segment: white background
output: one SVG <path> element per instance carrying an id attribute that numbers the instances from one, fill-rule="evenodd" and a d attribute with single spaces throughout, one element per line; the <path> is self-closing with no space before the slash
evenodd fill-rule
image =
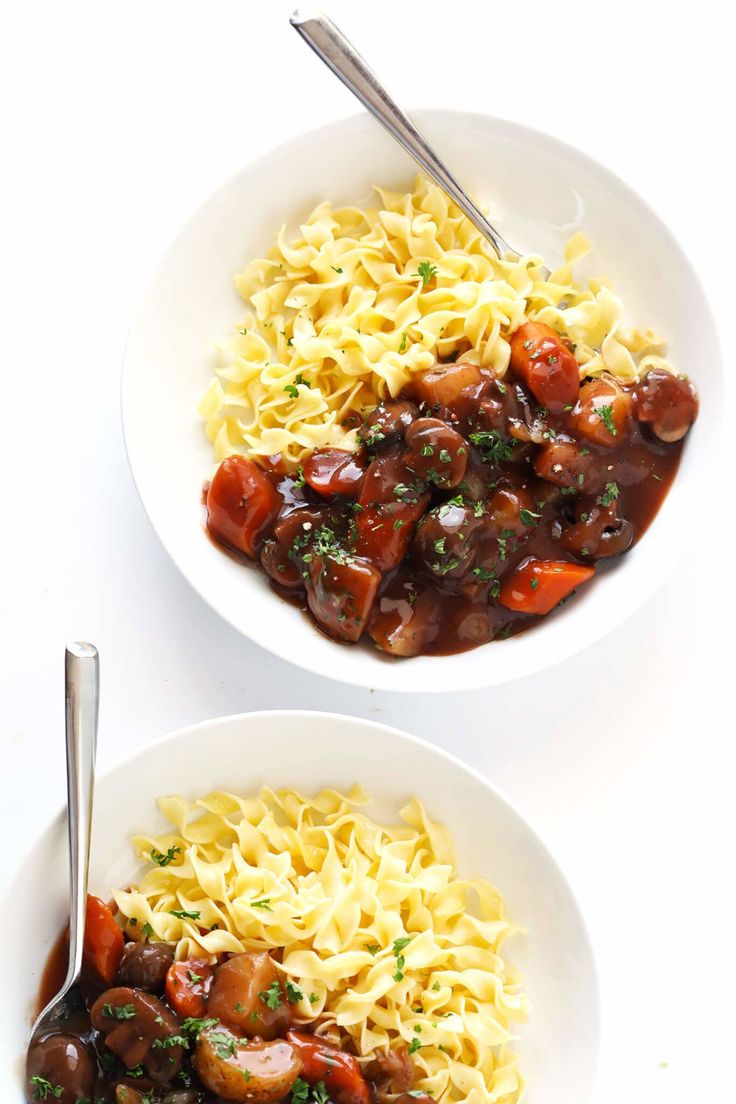
<path id="1" fill-rule="evenodd" d="M 230 173 L 290 135 L 356 110 L 352 100 L 288 27 L 289 2 L 129 0 L 125 3 L 25 1 L 4 17 L 0 33 L 2 284 L 0 289 L 2 512 L 1 777 L 3 851 L 17 849 L 63 795 L 62 645 L 69 636 L 94 640 L 102 655 L 101 766 L 165 731 L 218 714 L 273 707 L 315 707 L 383 719 L 435 741 L 481 769 L 519 805 L 559 857 L 584 908 L 598 955 L 604 999 L 604 1041 L 599 1102 L 723 1101 L 733 1098 L 734 877 L 733 594 L 734 485 L 730 467 L 713 470 L 722 487 L 722 510 L 705 517 L 696 501 L 682 525 L 686 565 L 634 619 L 583 655 L 549 672 L 492 691 L 422 698 L 356 690 L 300 672 L 242 639 L 203 605 L 171 567 L 139 506 L 126 465 L 118 409 L 119 369 L 127 325 L 158 258 L 193 209 Z M 334 0 L 330 9 L 402 103 L 486 111 L 546 130 L 606 162 L 657 208 L 696 263 L 724 332 L 733 313 L 733 37 L 725 23 L 727 7 L 706 0 L 691 8 L 650 2 L 501 4 Z"/>

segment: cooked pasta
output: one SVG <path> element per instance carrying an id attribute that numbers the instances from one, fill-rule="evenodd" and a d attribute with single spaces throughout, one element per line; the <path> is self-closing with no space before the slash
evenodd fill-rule
<path id="1" fill-rule="evenodd" d="M 461 357 L 504 375 L 509 364 L 509 335 L 528 319 L 545 322 L 573 343 L 582 377 L 608 373 L 629 382 L 653 367 L 669 368 L 662 340 L 652 332 L 623 327 L 622 304 L 603 279 L 577 282 L 572 267 L 590 248 L 582 233 L 574 235 L 566 249 L 564 263 L 547 277 L 539 254 L 499 260 L 486 240 L 436 186 L 419 177 L 412 192 L 404 194 L 376 188 L 381 204 L 372 208 L 318 206 L 301 227 L 300 237 L 290 241 L 283 226 L 269 255 L 235 276 L 236 288 L 252 309 L 219 348 L 219 362 L 200 408 L 217 463 L 234 452 L 256 459 L 278 455 L 291 471 L 313 450 L 326 447 L 356 448 L 356 438 L 346 419 L 388 396 L 396 396 L 412 376 L 431 367 L 437 359 Z"/>
<path id="2" fill-rule="evenodd" d="M 320 1034 L 348 1033 L 362 1061 L 405 1042 L 417 1072 L 415 1088 L 431 1094 L 440 1104 L 463 1100 L 473 1104 L 516 1104 L 524 1094 L 513 1043 L 515 1025 L 525 1020 L 528 1007 L 518 976 L 502 955 L 504 941 L 517 930 L 505 916 L 499 892 L 484 879 L 464 880 L 457 876 L 451 835 L 446 828 L 431 821 L 417 798 L 401 809 L 402 826 L 379 825 L 359 809 L 369 802 L 358 786 L 346 795 L 326 789 L 309 800 L 293 790 L 262 790 L 257 797 L 244 798 L 217 791 L 191 804 L 178 797 L 161 798 L 159 806 L 173 827 L 169 834 L 134 839 L 135 850 L 152 864 L 137 885 L 113 895 L 133 939 L 144 929 L 154 938 L 175 942 L 177 958 L 266 949 L 281 955 L 281 968 L 302 992 L 297 1009 L 306 1022 L 318 1019 Z"/>

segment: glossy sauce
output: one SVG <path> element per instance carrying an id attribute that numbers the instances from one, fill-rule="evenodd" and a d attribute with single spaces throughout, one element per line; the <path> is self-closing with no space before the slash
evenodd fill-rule
<path id="1" fill-rule="evenodd" d="M 681 380 L 652 372 L 638 385 L 621 385 L 607 376 L 578 385 L 574 358 L 545 327 L 530 324 L 529 337 L 517 343 L 516 366 L 502 381 L 473 365 L 443 364 L 413 382 L 397 400 L 381 404 L 361 427 L 362 451 L 353 455 L 329 450 L 311 455 L 297 478 L 283 473 L 276 463 L 261 471 L 264 525 L 254 542 L 273 589 L 286 600 L 311 613 L 320 629 L 336 639 L 371 641 L 392 655 L 452 654 L 519 633 L 539 622 L 539 615 L 504 605 L 504 585 L 530 560 L 553 562 L 564 575 L 566 564 L 588 564 L 604 575 L 614 560 L 639 540 L 652 522 L 677 472 L 685 434 L 698 410 L 694 390 Z M 214 540 L 245 563 L 254 540 L 252 532 L 240 552 L 227 543 L 213 525 L 211 493 L 208 531 Z M 379 569 L 378 585 L 345 562 L 336 567 L 333 558 L 348 557 Z M 555 413 L 539 401 L 548 386 Z M 329 534 L 329 540 L 314 541 L 315 532 Z M 251 464 L 239 457 L 223 464 Z M 246 487 L 252 484 L 253 473 L 246 469 Z M 275 490 L 279 505 L 269 513 Z M 443 552 L 432 560 L 432 546 Z M 504 528 L 507 508 L 511 527 Z M 460 549 L 455 559 L 447 548 Z"/>

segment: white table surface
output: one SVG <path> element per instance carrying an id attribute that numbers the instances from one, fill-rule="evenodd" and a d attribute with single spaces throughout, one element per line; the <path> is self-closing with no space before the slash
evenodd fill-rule
<path id="1" fill-rule="evenodd" d="M 733 483 L 725 481 L 720 515 L 684 519 L 682 537 L 690 550 L 685 566 L 635 618 L 595 647 L 557 669 L 492 691 L 424 698 L 356 690 L 303 673 L 244 640 L 208 610 L 171 566 L 141 510 L 126 466 L 118 410 L 119 365 L 130 316 L 162 251 L 197 204 L 245 161 L 292 134 L 353 111 L 354 103 L 286 25 L 291 0 L 129 1 L 124 4 L 26 0 L 4 16 L 0 36 L 0 83 L 4 108 L 0 272 L 3 521 L 1 815 L 3 850 L 14 851 L 63 794 L 62 644 L 71 636 L 93 640 L 102 656 L 101 767 L 169 729 L 215 715 L 273 707 L 305 707 L 355 713 L 396 724 L 443 745 L 483 771 L 523 809 L 561 860 L 588 918 L 599 961 L 605 1015 L 599 1103 L 733 1100 L 734 873 L 733 572 L 727 548 L 734 535 Z M 543 128 L 604 160 L 657 208 L 695 260 L 718 318 L 730 320 L 733 310 L 733 176 L 729 174 L 733 53 L 722 5 L 706 0 L 686 14 L 652 2 L 502 4 L 333 0 L 331 10 L 404 104 L 477 109 Z"/>

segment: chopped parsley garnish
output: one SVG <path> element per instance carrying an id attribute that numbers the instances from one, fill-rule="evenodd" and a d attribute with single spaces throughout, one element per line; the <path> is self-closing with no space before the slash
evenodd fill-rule
<path id="1" fill-rule="evenodd" d="M 422 447 L 421 451 L 421 455 L 425 457 L 432 456 L 434 451 L 432 444 L 427 444 Z"/>
<path id="2" fill-rule="evenodd" d="M 303 465 L 298 465 L 296 473 L 296 477 L 294 480 L 294 488 L 300 488 L 304 486 L 306 481 L 304 476 L 303 469 Z"/>
<path id="3" fill-rule="evenodd" d="M 315 1004 L 319 1002 L 320 998 L 318 994 L 313 992 L 309 994 L 308 999 L 311 1004 Z"/>
<path id="4" fill-rule="evenodd" d="M 274 1010 L 280 1007 L 282 1003 L 282 998 L 280 985 L 278 981 L 273 981 L 267 990 L 259 992 L 259 999 L 271 1009 Z"/>
<path id="5" fill-rule="evenodd" d="M 400 345 L 398 351 L 400 354 L 404 352 L 408 344 L 408 335 L 406 332 L 402 332 Z"/>
<path id="6" fill-rule="evenodd" d="M 437 267 L 428 261 L 421 261 L 418 266 L 417 274 L 422 280 L 423 287 L 426 287 L 438 271 Z"/>
<path id="7" fill-rule="evenodd" d="M 393 943 L 392 948 L 392 952 L 396 959 L 396 971 L 393 976 L 393 980 L 397 982 L 403 980 L 405 964 L 405 959 L 402 953 L 411 940 L 412 936 L 398 937 Z"/>
<path id="8" fill-rule="evenodd" d="M 534 592 L 539 586 L 539 578 L 533 577 L 530 581 L 530 587 Z"/>
<path id="9" fill-rule="evenodd" d="M 492 580 L 494 577 L 493 573 L 484 567 L 481 566 L 473 568 L 473 574 L 477 576 L 481 581 L 486 582 Z"/>
<path id="10" fill-rule="evenodd" d="M 330 267 L 338 274 L 342 274 L 343 273 L 343 269 L 344 268 L 331 265 Z"/>
<path id="11" fill-rule="evenodd" d="M 412 1039 L 408 1047 L 408 1054 L 410 1055 L 414 1054 L 417 1050 L 421 1048 L 422 1044 L 419 1038 L 415 1036 Z"/>
<path id="12" fill-rule="evenodd" d="M 604 424 L 609 433 L 613 436 L 617 436 L 617 429 L 613 420 L 613 410 L 612 406 L 607 404 L 595 407 L 595 412 Z"/>
<path id="13" fill-rule="evenodd" d="M 294 399 L 298 398 L 298 388 L 293 384 L 286 384 L 283 389 L 290 397 Z"/>
<path id="14" fill-rule="evenodd" d="M 203 975 L 198 974 L 190 970 L 187 970 L 187 975 L 189 980 L 191 984 L 196 984 L 203 981 L 204 979 Z"/>
<path id="15" fill-rule="evenodd" d="M 185 910 L 183 909 L 177 910 L 168 910 L 169 914 L 181 919 L 186 919 L 197 920 L 201 917 L 201 912 L 196 910 Z"/>
<path id="16" fill-rule="evenodd" d="M 296 1003 L 304 999 L 304 994 L 301 989 L 289 980 L 287 980 L 285 984 L 286 995 L 289 1003 Z"/>
<path id="17" fill-rule="evenodd" d="M 216 1025 L 219 1021 L 214 1018 L 199 1018 L 192 1017 L 184 1019 L 182 1023 L 182 1030 L 196 1039 L 202 1031 Z"/>
<path id="18" fill-rule="evenodd" d="M 447 449 L 441 449 L 439 456 L 440 462 L 447 464 L 451 463 L 452 457 Z"/>
<path id="19" fill-rule="evenodd" d="M 406 522 L 402 519 L 396 519 L 393 524 L 393 529 L 396 530 L 400 529 Z"/>
<path id="20" fill-rule="evenodd" d="M 318 1081 L 312 1090 L 312 1097 L 315 1103 L 316 1104 L 328 1104 L 330 1098 L 325 1085 L 325 1081 Z"/>
<path id="21" fill-rule="evenodd" d="M 365 949 L 372 955 L 377 954 L 380 950 L 380 944 L 373 943 L 375 944 L 366 944 Z"/>
<path id="22" fill-rule="evenodd" d="M 221 1032 L 212 1032 L 207 1036 L 208 1041 L 213 1045 L 217 1056 L 224 1059 L 234 1056 L 237 1050 L 237 1040 L 231 1036 Z"/>
<path id="23" fill-rule="evenodd" d="M 542 515 L 529 510 L 523 507 L 520 511 L 520 518 L 524 526 L 532 528 L 537 525 L 538 521 Z"/>
<path id="24" fill-rule="evenodd" d="M 495 464 L 511 460 L 515 443 L 512 439 L 506 439 L 496 430 L 480 431 L 469 435 L 470 441 L 478 447 L 481 452 L 483 459 L 487 462 Z"/>
<path id="25" fill-rule="evenodd" d="M 432 986 L 432 990 L 436 992 L 440 991 L 441 987 L 439 980 L 435 980 L 435 981 Z"/>
<path id="26" fill-rule="evenodd" d="M 182 853 L 182 848 L 173 844 L 164 854 L 155 847 L 151 847 L 150 857 L 152 862 L 161 867 L 166 867 L 173 861 L 176 855 Z"/>
<path id="27" fill-rule="evenodd" d="M 45 1100 L 51 1097 L 57 1099 L 61 1097 L 64 1091 L 63 1086 L 58 1085 L 54 1085 L 45 1078 L 36 1075 L 30 1078 L 31 1083 L 34 1087 L 33 1092 L 33 1100 Z"/>
<path id="28" fill-rule="evenodd" d="M 123 1021 L 129 1020 L 135 1018 L 136 1014 L 135 1008 L 133 1004 L 128 1004 L 120 1006 L 114 1006 L 108 1003 L 104 1003 L 102 1009 L 102 1014 L 107 1017 Z"/>
<path id="29" fill-rule="evenodd" d="M 597 504 L 606 507 L 610 506 L 619 496 L 619 489 L 617 483 L 613 482 L 606 483 L 604 492 L 597 498 Z"/>
<path id="30" fill-rule="evenodd" d="M 265 898 L 255 901 L 251 901 L 251 907 L 256 908 L 263 909 L 264 911 L 273 912 L 273 910 L 270 905 L 270 898 Z"/>
<path id="31" fill-rule="evenodd" d="M 309 1097 L 309 1084 L 299 1077 L 294 1082 L 291 1093 L 291 1100 L 292 1104 L 305 1104 Z"/>
<path id="32" fill-rule="evenodd" d="M 439 554 L 445 554 L 445 542 L 446 538 L 442 537 L 434 541 L 434 547 L 435 551 Z"/>
<path id="33" fill-rule="evenodd" d="M 189 1039 L 181 1034 L 173 1034 L 162 1038 L 153 1039 L 152 1047 L 156 1049 L 166 1049 L 178 1046 L 189 1049 Z"/>

